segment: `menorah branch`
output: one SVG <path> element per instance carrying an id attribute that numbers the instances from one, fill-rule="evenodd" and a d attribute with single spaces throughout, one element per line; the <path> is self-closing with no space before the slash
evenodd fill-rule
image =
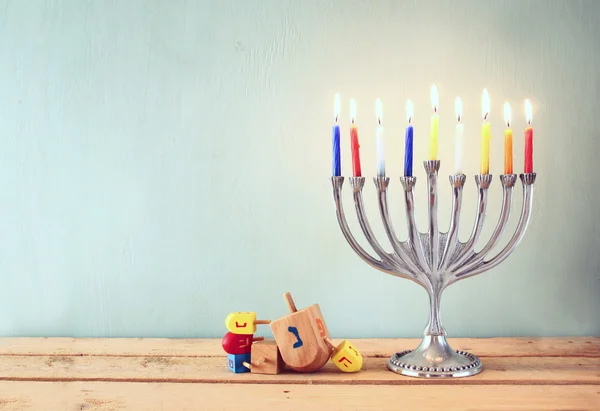
<path id="1" fill-rule="evenodd" d="M 414 199 L 413 190 L 416 183 L 416 177 L 401 177 L 400 180 L 403 186 L 405 193 L 405 197 L 406 213 L 408 229 L 408 244 L 411 250 L 411 252 L 417 259 L 420 271 L 424 272 L 428 270 L 428 264 L 416 223 L 414 211 Z"/>
<path id="2" fill-rule="evenodd" d="M 373 249 L 383 261 L 390 266 L 396 266 L 399 271 L 409 272 L 409 270 L 401 259 L 396 254 L 388 254 L 381 246 L 375 237 L 368 221 L 365 211 L 362 195 L 365 179 L 364 177 L 351 177 L 350 181 L 353 188 L 353 194 L 358 220 L 364 235 Z"/>
<path id="3" fill-rule="evenodd" d="M 408 248 L 406 244 L 400 241 L 397 236 L 390 218 L 387 197 L 387 191 L 389 180 L 381 177 L 376 177 L 375 183 L 379 193 L 379 206 L 381 217 L 384 223 L 384 228 L 389 241 L 396 254 L 409 269 L 416 279 L 421 271 L 421 268 L 415 263 L 412 251 Z"/>
<path id="4" fill-rule="evenodd" d="M 493 233 L 488 242 L 482 250 L 474 255 L 466 261 L 461 270 L 461 272 L 467 272 L 478 266 L 478 265 L 491 251 L 498 243 L 510 217 L 512 206 L 512 198 L 513 188 L 517 178 L 517 174 L 507 174 L 499 176 L 503 187 L 503 198 L 499 220 Z"/>
<path id="5" fill-rule="evenodd" d="M 459 220 L 460 220 L 463 187 L 467 177 L 463 174 L 449 176 L 449 180 L 452 188 L 453 197 L 450 226 L 448 232 L 446 241 L 439 268 L 439 271 L 445 271 L 450 261 L 450 256 L 454 255 L 458 241 Z"/>
<path id="6" fill-rule="evenodd" d="M 511 239 L 502 251 L 490 260 L 481 262 L 474 268 L 470 270 L 457 272 L 456 277 L 459 280 L 471 277 L 489 270 L 501 263 L 509 256 L 519 243 L 525 234 L 531 215 L 533 200 L 533 187 L 536 177 L 536 173 L 520 174 L 523 187 L 523 203 L 520 217 L 516 230 Z"/>
<path id="7" fill-rule="evenodd" d="M 347 224 L 341 200 L 341 190 L 343 185 L 344 177 L 332 177 L 332 182 L 334 189 L 333 191 L 334 201 L 336 205 L 336 214 L 341 231 L 351 247 L 364 261 L 375 268 L 395 275 L 391 267 L 385 266 L 382 262 L 377 260 L 368 254 L 358 243 L 354 238 Z"/>
<path id="8" fill-rule="evenodd" d="M 453 257 L 453 261 L 450 265 L 450 270 L 454 271 L 464 263 L 469 258 L 473 255 L 475 245 L 477 242 L 481 233 L 484 224 L 487 205 L 487 193 L 492 180 L 492 175 L 488 174 L 481 174 L 479 175 L 475 175 L 475 180 L 478 187 L 478 193 L 477 212 L 472 233 L 468 241 L 464 245 L 457 255 Z"/>

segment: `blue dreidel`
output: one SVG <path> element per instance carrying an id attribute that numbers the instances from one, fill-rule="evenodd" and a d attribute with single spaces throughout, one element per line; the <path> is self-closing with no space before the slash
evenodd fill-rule
<path id="1" fill-rule="evenodd" d="M 245 363 L 249 364 L 251 357 L 250 353 L 246 353 L 244 354 L 228 354 L 228 367 L 232 372 L 237 373 L 241 373 L 248 372 L 251 370 L 243 364 Z"/>

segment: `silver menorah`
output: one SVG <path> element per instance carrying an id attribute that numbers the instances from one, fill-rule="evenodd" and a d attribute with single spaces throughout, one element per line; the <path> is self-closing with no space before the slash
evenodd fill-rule
<path id="1" fill-rule="evenodd" d="M 523 202 L 518 225 L 509 242 L 500 252 L 490 258 L 486 258 L 498 243 L 507 224 L 511 212 L 513 189 L 517 179 L 517 174 L 500 175 L 503 192 L 502 206 L 498 223 L 489 241 L 478 253 L 474 251 L 483 227 L 487 205 L 488 190 L 493 176 L 489 174 L 474 175 L 478 190 L 477 213 L 470 238 L 464 243 L 458 240 L 458 233 L 463 189 L 466 179 L 464 173 L 449 176 L 453 199 L 450 224 L 447 232 L 440 232 L 438 228 L 437 195 L 437 183 L 440 160 L 423 161 L 427 175 L 428 197 L 428 232 L 420 233 L 415 222 L 414 198 L 413 193 L 417 177 L 399 177 L 404 190 L 408 231 L 408 239 L 404 241 L 399 240 L 390 219 L 387 198 L 389 177 L 375 177 L 374 181 L 378 192 L 378 204 L 385 231 L 392 248 L 392 253 L 385 251 L 375 237 L 366 216 L 362 193 L 365 177 L 350 177 L 355 207 L 361 229 L 378 258 L 373 257 L 358 243 L 349 229 L 343 209 L 341 195 L 344 178 L 339 176 L 332 177 L 333 193 L 339 225 L 343 234 L 353 250 L 369 265 L 386 273 L 411 280 L 425 288 L 430 298 L 430 317 L 421 343 L 416 349 L 396 353 L 388 360 L 388 368 L 400 374 L 417 377 L 463 377 L 477 374 L 484 369 L 479 358 L 470 353 L 451 349 L 446 339 L 446 333 L 440 318 L 440 298 L 444 289 L 455 282 L 480 274 L 495 267 L 508 257 L 524 236 L 531 214 L 536 173 L 528 173 L 519 175 L 523 185 Z"/>

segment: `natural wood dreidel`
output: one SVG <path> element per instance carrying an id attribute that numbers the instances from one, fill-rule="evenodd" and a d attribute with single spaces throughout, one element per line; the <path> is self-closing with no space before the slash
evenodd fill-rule
<path id="1" fill-rule="evenodd" d="M 350 341 L 345 340 L 336 347 L 329 338 L 323 338 L 327 344 L 333 351 L 331 358 L 332 362 L 343 372 L 358 372 L 362 368 L 363 360 L 362 355 Z"/>
<path id="2" fill-rule="evenodd" d="M 256 324 L 268 324 L 272 321 L 268 320 L 256 320 L 256 312 L 233 312 L 228 315 L 225 321 L 226 326 L 229 331 L 235 334 L 243 334 L 248 335 L 256 333 Z"/>
<path id="3" fill-rule="evenodd" d="M 251 373 L 268 374 L 279 374 L 285 367 L 285 366 L 278 347 L 274 340 L 265 340 L 252 344 L 251 351 L 251 360 L 249 364 L 243 364 L 251 369 Z"/>
<path id="4" fill-rule="evenodd" d="M 318 303 L 298 311 L 289 292 L 285 293 L 285 298 L 291 313 L 277 320 L 272 321 L 270 326 L 284 362 L 289 368 L 298 372 L 314 372 L 326 364 L 330 357 L 332 351 L 323 338 L 331 339 Z"/>

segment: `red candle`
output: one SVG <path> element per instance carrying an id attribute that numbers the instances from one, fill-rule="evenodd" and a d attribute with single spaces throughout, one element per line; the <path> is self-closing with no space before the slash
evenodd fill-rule
<path id="1" fill-rule="evenodd" d="M 351 99 L 350 103 L 351 123 L 350 133 L 351 141 L 351 148 L 353 171 L 353 175 L 356 177 L 362 177 L 361 169 L 359 149 L 360 147 L 358 139 L 358 135 L 357 128 L 355 124 L 356 112 L 356 103 L 354 99 Z"/>
<path id="2" fill-rule="evenodd" d="M 528 125 L 525 130 L 525 152 L 524 169 L 524 173 L 533 173 L 533 128 L 531 127 L 532 115 L 532 109 L 531 102 L 527 99 L 525 102 L 526 119 Z"/>

